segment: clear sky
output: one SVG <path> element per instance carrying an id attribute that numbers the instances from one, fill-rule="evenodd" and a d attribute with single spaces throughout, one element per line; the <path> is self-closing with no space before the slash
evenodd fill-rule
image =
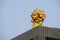
<path id="1" fill-rule="evenodd" d="M 0 0 L 0 40 L 9 40 L 15 37 L 16 36 L 21 34 L 31 29 L 31 23 L 32 25 L 31 21 L 30 12 L 32 12 L 34 8 L 39 8 L 40 10 L 44 10 L 47 16 L 47 17 L 44 22 L 44 26 L 46 26 L 56 28 L 60 28 L 60 0 Z"/>

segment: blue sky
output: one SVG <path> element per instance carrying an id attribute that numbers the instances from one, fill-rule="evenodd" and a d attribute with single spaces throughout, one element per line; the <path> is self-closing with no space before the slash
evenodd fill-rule
<path id="1" fill-rule="evenodd" d="M 32 12 L 34 8 L 39 8 L 40 10 L 44 10 L 47 16 L 47 17 L 44 22 L 44 26 L 46 26 L 56 28 L 60 28 L 60 0 L 0 0 L 0 40 L 9 40 L 15 37 L 16 36 L 21 34 L 31 29 L 31 23 L 32 25 L 31 21 L 30 12 Z"/>

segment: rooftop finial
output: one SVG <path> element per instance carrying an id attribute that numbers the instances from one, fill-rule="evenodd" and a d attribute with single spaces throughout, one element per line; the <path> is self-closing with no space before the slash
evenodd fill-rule
<path id="1" fill-rule="evenodd" d="M 32 28 L 34 28 L 38 26 L 43 26 L 43 22 L 46 17 L 46 15 L 43 10 L 38 10 L 38 8 L 34 8 L 34 12 L 31 12 L 30 17 L 31 15 L 32 21 L 33 25 L 32 23 Z"/>

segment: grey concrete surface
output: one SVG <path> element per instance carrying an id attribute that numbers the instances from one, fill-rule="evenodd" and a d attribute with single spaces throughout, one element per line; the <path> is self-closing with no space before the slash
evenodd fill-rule
<path id="1" fill-rule="evenodd" d="M 56 28 L 51 28 L 43 26 L 39 26 L 26 32 L 22 34 L 17 36 L 17 37 L 10 39 L 13 40 L 48 40 L 46 38 L 48 37 L 49 38 L 52 40 L 52 39 L 50 38 L 54 38 L 53 40 L 57 39 L 55 40 L 60 40 L 60 29 Z"/>

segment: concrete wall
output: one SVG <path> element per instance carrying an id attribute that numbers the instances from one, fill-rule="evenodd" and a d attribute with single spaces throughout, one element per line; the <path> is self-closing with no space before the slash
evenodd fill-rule
<path id="1" fill-rule="evenodd" d="M 55 39 L 60 39 L 60 29 L 54 28 L 43 27 L 45 26 L 41 27 L 37 27 L 26 32 L 12 39 L 13 40 L 32 40 L 30 39 L 37 40 L 46 40 L 46 37 L 57 38 Z"/>

